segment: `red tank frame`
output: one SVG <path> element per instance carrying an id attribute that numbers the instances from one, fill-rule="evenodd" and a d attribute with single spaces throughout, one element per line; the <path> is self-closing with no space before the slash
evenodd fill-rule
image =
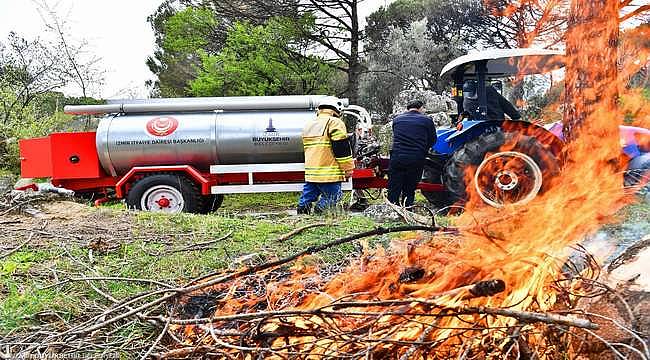
<path id="1" fill-rule="evenodd" d="M 53 185 L 78 192 L 106 194 L 113 189 L 117 198 L 124 198 L 128 192 L 131 183 L 149 172 L 179 172 L 185 174 L 199 184 L 203 195 L 210 195 L 212 186 L 221 184 L 226 185 L 248 184 L 248 173 L 211 174 L 197 169 L 190 165 L 170 165 L 134 167 L 123 176 L 115 177 L 106 173 L 99 162 L 95 142 L 95 132 L 80 132 L 76 133 L 54 133 L 46 137 L 19 140 L 20 149 L 21 175 L 25 178 L 50 178 Z M 355 168 L 352 177 L 354 189 L 387 188 L 387 180 L 377 175 L 373 169 L 365 168 Z M 304 182 L 303 172 L 269 172 L 253 174 L 256 183 L 271 183 Z M 445 191 L 442 184 L 418 183 L 418 189 L 425 191 Z"/>

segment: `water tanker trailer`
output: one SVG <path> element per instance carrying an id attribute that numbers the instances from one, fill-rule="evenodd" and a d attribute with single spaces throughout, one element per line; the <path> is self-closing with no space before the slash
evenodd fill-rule
<path id="1" fill-rule="evenodd" d="M 245 193 L 301 191 L 304 180 L 304 157 L 301 133 L 305 122 L 315 116 L 315 108 L 323 96 L 270 96 L 266 97 L 237 97 L 158 99 L 116 101 L 103 105 L 65 106 L 65 113 L 77 115 L 103 115 L 95 132 L 57 133 L 41 138 L 20 140 L 22 177 L 31 178 L 50 178 L 53 185 L 82 193 L 88 193 L 125 199 L 130 208 L 152 211 L 205 213 L 219 208 L 224 194 Z M 343 186 L 346 190 L 386 186 L 385 166 L 364 162 L 368 167 L 356 169 L 353 178 Z M 370 118 L 366 110 L 357 106 L 347 106 L 343 115 L 352 117 L 361 133 L 370 129 Z M 440 187 L 423 184 L 434 190 Z"/>

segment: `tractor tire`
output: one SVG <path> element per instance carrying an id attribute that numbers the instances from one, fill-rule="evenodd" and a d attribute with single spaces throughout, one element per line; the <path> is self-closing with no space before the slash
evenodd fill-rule
<path id="1" fill-rule="evenodd" d="M 203 208 L 201 209 L 201 213 L 203 214 L 207 214 L 216 211 L 222 204 L 224 199 L 224 195 L 220 194 L 212 194 L 214 195 L 204 196 L 203 199 Z"/>
<path id="2" fill-rule="evenodd" d="M 560 163 L 550 148 L 533 137 L 514 132 L 510 133 L 498 130 L 484 134 L 472 141 L 468 142 L 455 152 L 446 165 L 443 177 L 443 181 L 451 196 L 451 200 L 463 202 L 469 200 L 470 196 L 478 196 L 485 203 L 494 207 L 502 207 L 507 204 L 514 204 L 523 205 L 550 188 L 552 179 L 560 173 Z"/>
<path id="3" fill-rule="evenodd" d="M 631 160 L 626 171 L 624 175 L 624 184 L 626 187 L 631 186 L 636 186 L 639 184 L 643 184 L 647 183 L 650 179 L 650 153 L 646 153 Z"/>
<path id="4" fill-rule="evenodd" d="M 183 175 L 163 173 L 165 174 L 154 174 L 143 177 L 134 183 L 127 195 L 126 203 L 129 208 L 134 209 L 153 212 L 176 213 L 184 212 L 193 213 L 200 213 L 204 207 L 204 198 L 201 194 L 196 184 Z"/>
<path id="5" fill-rule="evenodd" d="M 439 210 L 454 204 L 452 198 L 447 191 L 421 191 L 422 194 L 433 207 Z M 442 171 L 444 168 L 444 164 L 440 164 L 427 162 L 424 168 L 421 182 L 433 184 L 442 184 Z"/>

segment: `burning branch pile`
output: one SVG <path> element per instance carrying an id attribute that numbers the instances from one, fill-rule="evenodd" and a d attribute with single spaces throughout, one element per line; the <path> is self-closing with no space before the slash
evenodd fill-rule
<path id="1" fill-rule="evenodd" d="M 164 287 L 159 290 L 144 292 L 125 301 L 117 302 L 106 311 L 41 342 L 45 344 L 65 340 L 70 344 L 97 336 L 111 325 L 133 318 L 159 325 L 164 329 L 147 353 L 162 358 L 193 358 L 201 356 L 241 359 L 252 358 L 424 358 L 530 358 L 536 356 L 559 358 L 566 354 L 578 355 L 585 351 L 584 339 L 603 339 L 597 332 L 603 315 L 586 313 L 579 305 L 579 298 L 600 295 L 609 288 L 598 283 L 599 268 L 592 256 L 582 253 L 583 264 L 571 263 L 562 252 L 549 253 L 550 247 L 510 241 L 497 231 L 501 222 L 477 221 L 458 229 L 417 226 L 381 228 L 339 239 L 285 258 L 244 268 L 236 272 L 211 274 L 180 287 Z M 308 256 L 327 248 L 373 235 L 419 230 L 420 234 L 393 241 L 389 249 L 368 251 L 341 270 L 330 272 L 312 265 Z M 624 325 L 605 317 L 605 321 L 629 333 L 632 339 L 622 350 L 602 340 L 615 353 L 648 355 L 641 338 Z"/>
<path id="2" fill-rule="evenodd" d="M 484 358 L 492 356 L 499 358 L 529 358 L 533 354 L 554 358 L 577 348 L 588 332 L 598 329 L 575 305 L 581 296 L 592 296 L 603 289 L 597 286 L 598 266 L 593 262 L 579 273 L 570 271 L 571 266 L 565 266 L 563 278 L 562 261 L 542 252 L 533 252 L 521 257 L 493 256 L 504 249 L 486 240 L 480 248 L 470 249 L 448 233 L 411 241 L 397 241 L 390 253 L 369 253 L 336 275 L 326 276 L 299 262 L 289 268 L 277 267 L 223 282 L 224 276 L 201 280 L 201 288 L 180 296 L 170 309 L 171 317 L 160 316 L 155 319 L 168 325 L 180 343 L 186 345 L 158 355 L 172 358 L 205 354 L 237 358 L 268 357 L 289 358 L 327 357 L 378 358 Z M 481 266 L 468 264 L 459 258 L 493 258 Z"/>

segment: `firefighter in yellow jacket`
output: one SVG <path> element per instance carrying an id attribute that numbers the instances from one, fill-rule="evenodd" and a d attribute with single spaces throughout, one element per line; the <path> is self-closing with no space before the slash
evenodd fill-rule
<path id="1" fill-rule="evenodd" d="M 302 136 L 305 155 L 305 184 L 299 202 L 297 210 L 299 214 L 309 214 L 313 203 L 320 198 L 313 211 L 319 213 L 326 209 L 334 206 L 342 198 L 341 182 L 352 176 L 354 165 L 351 149 L 345 125 L 340 118 L 342 113 L 343 107 L 342 101 L 335 97 L 327 97 L 322 99 L 319 104 L 316 118 L 308 121 L 303 130 Z"/>

